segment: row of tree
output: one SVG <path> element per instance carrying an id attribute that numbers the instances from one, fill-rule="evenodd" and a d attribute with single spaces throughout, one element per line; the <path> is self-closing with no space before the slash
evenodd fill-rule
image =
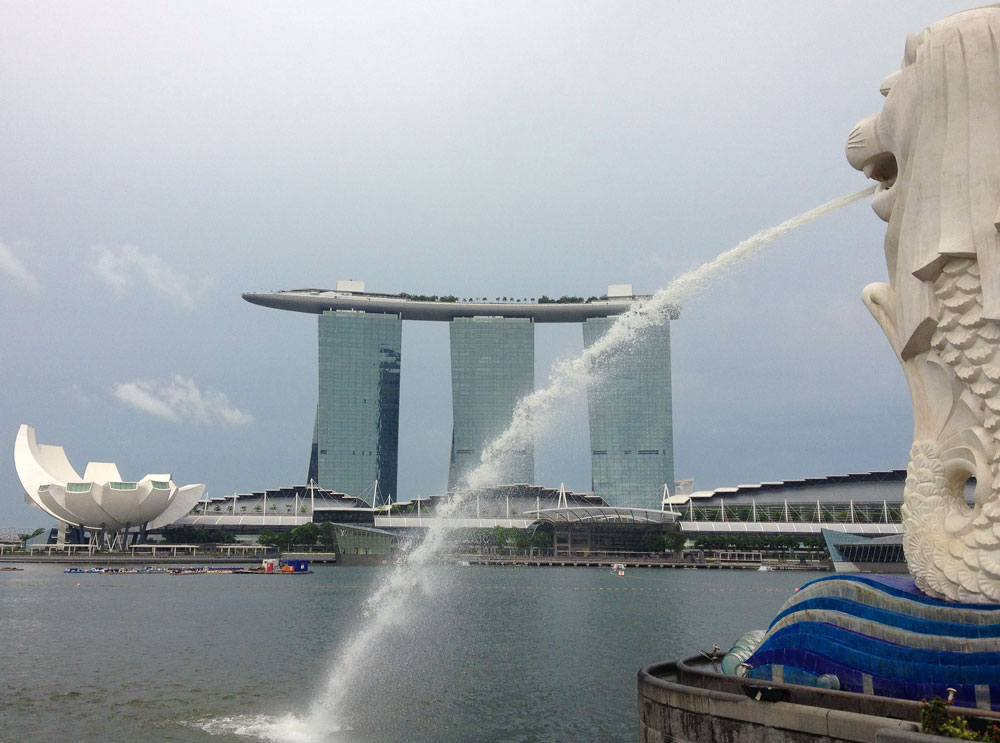
<path id="1" fill-rule="evenodd" d="M 647 552 L 657 553 L 664 552 L 676 553 L 682 550 L 688 541 L 688 537 L 678 530 L 665 533 L 652 533 L 647 535 L 644 539 L 644 546 Z"/>
<path id="2" fill-rule="evenodd" d="M 287 551 L 297 548 L 307 550 L 319 546 L 332 551 L 336 550 L 337 544 L 334 526 L 329 522 L 314 523 L 310 522 L 286 531 L 276 531 L 262 528 L 258 536 L 257 542 L 262 545 L 275 547 L 282 551 Z M 221 529 L 213 529 L 185 525 L 164 530 L 163 535 L 166 542 L 173 544 L 218 544 L 231 543 L 235 541 L 234 535 Z"/>
<path id="3" fill-rule="evenodd" d="M 595 296 L 590 296 L 585 301 L 582 297 L 576 296 L 564 295 L 556 299 L 543 295 L 537 299 L 539 304 L 544 304 L 555 303 L 559 304 L 572 303 L 589 303 L 608 299 L 607 295 Z"/>
<path id="4" fill-rule="evenodd" d="M 440 302 L 453 303 L 461 300 L 455 295 L 427 295 L 402 293 L 402 296 L 409 300 L 418 301 Z M 469 302 L 474 300 L 465 300 Z"/>
<path id="5" fill-rule="evenodd" d="M 801 536 L 777 534 L 714 534 L 710 535 L 699 535 L 694 540 L 694 547 L 703 550 L 723 550 L 727 549 L 749 551 L 780 551 L 805 550 L 816 551 L 825 549 L 825 544 L 822 536 Z"/>
<path id="6" fill-rule="evenodd" d="M 262 529 L 258 537 L 258 544 L 275 547 L 282 551 L 291 551 L 297 548 L 309 550 L 318 545 L 329 551 L 337 551 L 337 541 L 333 524 L 329 522 L 316 523 L 310 522 L 296 527 L 288 531 L 280 532 L 267 529 Z"/>
<path id="7" fill-rule="evenodd" d="M 412 294 L 404 292 L 398 296 L 415 301 L 442 302 L 489 302 L 487 297 L 474 297 L 460 298 L 454 295 L 434 295 Z M 607 295 L 591 296 L 586 299 L 578 296 L 564 295 L 558 298 L 551 298 L 546 295 L 541 295 L 537 300 L 538 304 L 561 303 L 587 303 L 609 299 Z M 536 302 L 535 298 L 525 299 L 504 296 L 493 299 L 498 302 Z"/>
<path id="8" fill-rule="evenodd" d="M 252 508 L 248 505 L 244 504 L 238 506 L 240 512 L 244 513 L 251 509 L 254 513 L 259 513 L 263 511 L 263 506 L 261 502 L 257 502 Z M 224 506 L 218 503 L 211 509 L 215 512 L 233 512 L 233 504 L 230 503 Z M 203 512 L 203 506 L 197 504 L 190 513 L 195 514 Z M 267 510 L 273 513 L 278 511 L 278 505 L 274 503 L 270 503 Z M 284 506 L 284 512 L 289 513 L 294 509 L 292 504 L 286 503 Z M 308 512 L 307 505 L 301 505 L 299 509 L 300 513 L 304 514 Z"/>

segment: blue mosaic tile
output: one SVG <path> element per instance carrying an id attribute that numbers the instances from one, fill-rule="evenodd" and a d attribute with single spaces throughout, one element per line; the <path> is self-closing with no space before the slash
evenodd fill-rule
<path id="1" fill-rule="evenodd" d="M 786 608 L 775 617 L 772 626 L 786 616 L 799 611 L 822 609 L 838 611 L 872 621 L 926 634 L 937 634 L 960 637 L 1000 637 L 1000 617 L 996 625 L 963 624 L 965 623 L 929 620 L 877 607 L 865 606 L 855 601 L 838 597 L 817 597 L 802 601 Z"/>
<path id="2" fill-rule="evenodd" d="M 836 674 L 844 690 L 864 693 L 866 675 L 870 678 L 872 694 L 913 699 L 947 696 L 947 687 L 956 688 L 955 705 L 976 707 L 976 686 L 988 688 L 993 709 L 1000 711 L 1000 606 L 943 602 L 920 594 L 910 578 L 898 576 L 847 576 L 837 575 L 810 582 L 782 608 L 760 646 L 748 661 L 748 677 L 771 679 L 773 665 L 781 665 L 786 682 L 813 685 L 821 674 Z M 776 627 L 783 619 L 792 623 Z"/>

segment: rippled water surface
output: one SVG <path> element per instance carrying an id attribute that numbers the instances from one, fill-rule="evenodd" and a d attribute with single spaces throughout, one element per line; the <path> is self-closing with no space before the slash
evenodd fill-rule
<path id="1" fill-rule="evenodd" d="M 0 628 L 2 632 L 0 724 L 4 739 L 187 741 L 316 741 L 316 731 L 298 730 L 296 720 L 313 703 L 339 646 L 367 622 L 361 603 L 385 568 L 317 567 L 311 576 L 202 575 L 198 576 L 64 574 L 62 566 L 26 565 L 24 572 L 0 572 Z M 817 576 L 811 573 L 632 569 L 622 578 L 598 568 L 536 568 L 440 567 L 415 579 L 411 616 L 400 618 L 394 632 L 377 649 L 349 695 L 351 715 L 322 733 L 319 740 L 345 743 L 385 741 L 635 741 L 638 734 L 635 672 L 644 665 L 731 643 L 742 631 L 765 626 L 794 588 Z"/>

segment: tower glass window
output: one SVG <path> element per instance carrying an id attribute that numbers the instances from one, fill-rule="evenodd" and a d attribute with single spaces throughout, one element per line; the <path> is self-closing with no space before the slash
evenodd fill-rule
<path id="1" fill-rule="evenodd" d="M 592 456 L 592 485 L 594 492 L 613 506 L 659 509 L 665 483 L 673 490 L 674 476 L 669 321 L 646 330 L 640 339 L 594 372 L 594 382 L 588 387 L 588 407 Z M 584 345 L 589 347 L 605 334 L 616 318 L 590 318 L 583 323 Z"/>
<path id="2" fill-rule="evenodd" d="M 528 318 L 474 317 L 453 319 L 450 324 L 451 363 L 453 408 L 453 432 L 448 483 L 449 492 L 462 488 L 465 475 L 478 465 L 484 448 L 509 426 L 517 401 L 534 390 L 534 323 Z M 504 484 L 534 482 L 534 448 L 529 444 L 524 450 L 516 453 L 501 465 Z"/>
<path id="3" fill-rule="evenodd" d="M 394 499 L 396 493 L 402 320 L 398 315 L 379 314 L 349 311 L 324 311 L 319 318 L 319 390 L 315 434 L 318 483 L 320 487 L 362 497 L 372 503 L 373 485 L 378 482 L 379 503 Z"/>

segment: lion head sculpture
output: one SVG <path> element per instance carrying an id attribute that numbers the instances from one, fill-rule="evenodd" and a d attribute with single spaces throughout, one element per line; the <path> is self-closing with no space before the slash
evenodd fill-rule
<path id="1" fill-rule="evenodd" d="M 978 260 L 983 279 L 983 308 L 985 317 L 1000 321 L 1000 238 L 997 231 L 1000 181 L 1000 7 L 987 7 L 952 15 L 907 38 L 902 68 L 885 79 L 881 87 L 886 100 L 882 111 L 860 122 L 848 138 L 846 150 L 849 164 L 881 183 L 873 200 L 873 210 L 889 224 L 884 245 L 891 284 L 899 300 L 895 322 L 902 358 L 908 358 L 927 349 L 934 324 L 929 286 L 948 257 L 969 257 Z"/>

